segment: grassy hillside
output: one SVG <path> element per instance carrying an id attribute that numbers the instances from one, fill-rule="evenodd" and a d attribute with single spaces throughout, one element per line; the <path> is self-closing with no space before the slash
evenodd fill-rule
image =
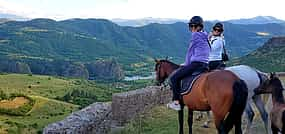
<path id="1" fill-rule="evenodd" d="M 234 59 L 232 62 L 231 60 L 231 64 L 246 64 L 257 68 L 263 71 L 270 72 L 276 71 L 279 72 L 284 72 L 285 70 L 285 37 L 274 37 L 270 39 L 269 39 L 264 45 L 251 53 L 250 53 L 247 55 L 237 59 Z"/>
<path id="2" fill-rule="evenodd" d="M 68 91 L 75 87 L 74 81 L 65 79 L 58 78 L 47 76 L 32 75 L 10 74 L 0 74 L 0 90 L 7 94 L 19 93 L 27 95 L 36 101 L 35 103 L 30 111 L 24 116 L 14 116 L 7 114 L 0 113 L 0 122 L 1 126 L 0 133 L 8 132 L 9 133 L 36 133 L 41 131 L 44 126 L 48 124 L 62 119 L 73 111 L 78 110 L 80 106 L 60 101 L 53 99 L 57 96 L 62 96 Z"/>
<path id="3" fill-rule="evenodd" d="M 95 96 L 97 101 L 109 101 L 111 98 L 111 94 L 114 92 L 121 92 L 115 88 L 113 88 L 111 84 L 104 84 L 98 83 L 94 81 L 90 81 L 79 79 L 71 79 L 60 77 L 47 76 L 41 75 L 19 74 L 3 74 L 1 75 L 0 76 L 0 90 L 1 90 L 8 94 L 16 93 L 20 93 L 30 95 L 40 96 L 52 99 L 62 98 L 66 94 L 75 90 L 79 90 L 80 91 L 84 89 L 87 92 L 93 92 L 97 94 Z M 128 87 L 125 88 L 128 89 Z"/>
<path id="4" fill-rule="evenodd" d="M 46 126 L 47 124 L 55 122 L 61 120 L 68 115 L 73 111 L 78 110 L 79 106 L 50 99 L 44 97 L 36 96 L 31 96 L 32 98 L 36 100 L 36 102 L 33 107 L 31 111 L 25 116 L 12 116 L 0 113 L 0 122 L 1 126 L 0 133 L 1 133 L 5 132 L 13 134 L 24 133 L 37 133 L 42 131 L 42 128 Z"/>
<path id="5" fill-rule="evenodd" d="M 37 133 L 42 131 L 43 127 L 50 123 L 55 122 L 61 120 L 72 112 L 84 107 L 92 103 L 99 101 L 110 101 L 113 93 L 121 92 L 138 88 L 140 88 L 148 84 L 151 84 L 151 81 L 147 80 L 124 82 L 105 82 L 89 81 L 81 79 L 69 79 L 65 78 L 48 76 L 38 75 L 16 74 L 0 74 L 0 105 L 6 106 L 8 105 L 24 105 L 27 100 L 20 97 L 13 100 L 14 101 L 1 98 L 4 92 L 4 96 L 8 96 L 15 93 L 25 95 L 31 98 L 35 101 L 30 111 L 24 114 L 24 116 L 16 116 L 0 112 L 0 133 L 10 133 L 14 134 L 23 133 Z M 0 109 L 4 107 L 0 106 Z M 16 108 L 15 106 L 10 108 Z"/>

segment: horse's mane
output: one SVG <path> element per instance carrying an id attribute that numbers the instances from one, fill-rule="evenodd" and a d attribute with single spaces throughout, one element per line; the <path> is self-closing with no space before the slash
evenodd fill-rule
<path id="1" fill-rule="evenodd" d="M 172 65 L 173 67 L 178 68 L 179 66 L 179 65 L 172 62 L 168 60 L 160 60 L 160 62 L 166 62 Z"/>

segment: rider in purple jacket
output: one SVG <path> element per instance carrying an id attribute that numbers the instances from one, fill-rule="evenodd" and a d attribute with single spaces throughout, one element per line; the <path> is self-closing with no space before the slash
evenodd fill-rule
<path id="1" fill-rule="evenodd" d="M 210 48 L 208 42 L 208 36 L 206 32 L 203 32 L 199 31 L 201 32 L 193 32 L 192 35 L 192 39 L 189 45 L 189 47 L 186 56 L 185 61 L 185 65 L 189 65 L 192 63 L 190 62 L 200 61 L 198 62 L 208 63 L 209 57 Z"/>
<path id="2" fill-rule="evenodd" d="M 166 106 L 175 110 L 181 110 L 181 106 L 180 105 L 179 100 L 182 100 L 180 93 L 181 88 L 180 85 L 181 80 L 187 76 L 191 75 L 193 72 L 199 69 L 208 67 L 208 62 L 209 58 L 210 48 L 208 41 L 208 35 L 207 33 L 203 31 L 203 19 L 199 16 L 195 16 L 191 18 L 189 24 L 188 22 L 189 29 L 192 33 L 192 37 L 186 56 L 185 60 L 185 64 L 176 70 L 170 77 L 170 86 L 173 91 L 173 102 L 168 103 Z"/>

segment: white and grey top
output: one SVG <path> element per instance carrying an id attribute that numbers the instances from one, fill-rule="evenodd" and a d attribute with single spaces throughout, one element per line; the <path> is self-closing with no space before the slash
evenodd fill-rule
<path id="1" fill-rule="evenodd" d="M 223 37 L 224 36 L 212 36 L 210 39 L 211 50 L 209 56 L 209 61 L 215 61 L 222 60 L 222 58 L 223 46 L 225 45 L 225 41 Z"/>

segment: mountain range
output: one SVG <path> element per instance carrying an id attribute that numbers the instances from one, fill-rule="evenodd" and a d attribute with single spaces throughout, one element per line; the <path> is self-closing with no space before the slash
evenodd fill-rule
<path id="1" fill-rule="evenodd" d="M 166 24 L 170 24 L 178 22 L 185 22 L 185 24 L 188 20 L 179 19 L 163 18 L 157 18 L 147 17 L 149 18 L 133 19 L 111 19 L 111 21 L 121 26 L 129 26 L 138 27 L 147 25 L 153 23 Z"/>
<path id="2" fill-rule="evenodd" d="M 116 23 L 121 26 L 135 26 L 133 27 L 143 26 L 152 23 L 167 24 L 171 24 L 177 22 L 182 22 L 186 23 L 190 20 L 177 19 L 173 19 L 169 18 L 170 19 L 164 18 L 144 18 L 140 19 L 112 19 L 113 22 Z M 257 17 L 249 18 L 235 19 L 223 21 L 224 22 L 226 22 L 236 24 L 242 24 L 246 25 L 251 24 L 259 24 L 278 23 L 285 23 L 285 21 L 271 16 L 255 16 Z M 214 23 L 216 22 L 220 22 L 220 20 L 211 20 L 210 22 Z"/>
<path id="3" fill-rule="evenodd" d="M 270 16 L 256 16 L 256 17 L 244 19 L 236 19 L 226 21 L 234 24 L 261 24 L 276 23 L 284 23 L 285 21 L 280 19 L 278 19 L 274 17 Z"/>
<path id="4" fill-rule="evenodd" d="M 73 19 L 61 21 L 57 21 L 49 19 L 35 19 L 28 21 L 11 21 L 0 24 L 0 59 L 5 60 L 21 62 L 26 64 L 16 64 L 26 67 L 29 65 L 32 73 L 36 64 L 38 72 L 41 72 L 38 65 L 49 65 L 50 68 L 44 68 L 52 70 L 51 74 L 55 74 L 54 71 L 57 66 L 62 66 L 61 68 L 68 66 L 72 66 L 71 72 L 80 67 L 82 73 L 86 75 L 87 66 L 99 60 L 114 59 L 120 64 L 127 75 L 144 75 L 145 72 L 151 72 L 153 69 L 153 57 L 173 57 L 173 60 L 182 63 L 187 49 L 190 38 L 190 33 L 188 30 L 187 23 L 179 22 L 171 24 L 160 24 L 154 23 L 139 27 L 130 27 L 120 26 L 108 20 L 100 19 Z M 285 35 L 285 25 L 276 23 L 264 24 L 251 24 L 247 25 L 235 24 L 225 22 L 225 32 L 226 46 L 231 58 L 245 55 L 261 46 L 269 39 L 274 36 Z M 206 21 L 205 26 L 206 31 L 210 31 L 214 23 Z M 118 64 L 109 64 L 113 66 Z"/>
<path id="5" fill-rule="evenodd" d="M 111 21 L 121 26 L 131 26 L 135 27 L 144 26 L 153 23 L 166 24 L 170 24 L 178 22 L 182 22 L 186 23 L 190 20 L 185 19 L 165 18 L 161 18 L 145 17 L 147 18 L 135 19 L 121 19 L 119 18 L 111 19 Z M 285 23 L 285 21 L 274 17 L 272 16 L 255 16 L 257 17 L 247 18 L 234 19 L 222 21 L 223 22 L 227 22 L 235 24 L 246 24 L 244 25 L 251 24 L 259 24 L 278 23 Z M 1 20 L 5 19 L 7 20 L 24 21 L 31 20 L 29 18 L 13 14 L 5 13 L 1 13 L 1 10 L 0 13 L 0 22 L 1 24 Z M 219 22 L 222 20 L 206 20 L 213 23 L 215 22 Z"/>
<path id="6" fill-rule="evenodd" d="M 21 21 L 25 21 L 30 20 L 28 18 L 13 14 L 5 13 L 1 13 L 0 11 L 0 20 L 3 19 L 12 20 Z"/>

